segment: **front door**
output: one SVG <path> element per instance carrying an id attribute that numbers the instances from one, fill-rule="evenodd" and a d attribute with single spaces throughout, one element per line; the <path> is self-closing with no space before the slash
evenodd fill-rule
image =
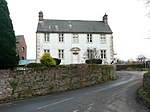
<path id="1" fill-rule="evenodd" d="M 73 57 L 72 56 L 73 59 L 72 60 L 73 62 L 71 63 L 76 64 L 80 63 L 79 62 L 79 53 L 75 52 L 72 53 Z"/>
<path id="2" fill-rule="evenodd" d="M 79 64 L 80 61 L 79 56 L 80 58 L 79 54 L 81 49 L 77 47 L 74 47 L 69 50 L 72 52 L 71 63 L 74 64 Z"/>

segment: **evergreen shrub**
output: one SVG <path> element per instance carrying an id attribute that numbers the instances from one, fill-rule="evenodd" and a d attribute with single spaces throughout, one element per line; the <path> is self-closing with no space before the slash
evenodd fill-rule
<path id="1" fill-rule="evenodd" d="M 89 59 L 85 61 L 87 62 L 85 63 L 90 64 L 102 64 L 102 60 L 100 59 Z"/>
<path id="2" fill-rule="evenodd" d="M 11 20 L 9 11 L 6 0 L 0 0 L 0 69 L 11 69 L 15 68 L 18 64 L 18 59 L 16 55 L 16 40 L 15 33 L 13 29 L 13 27 L 12 20 Z"/>
<path id="3" fill-rule="evenodd" d="M 56 65 L 56 61 L 50 56 L 50 53 L 44 53 L 40 60 L 40 62 L 44 65 L 48 67 L 55 66 Z"/>
<path id="4" fill-rule="evenodd" d="M 44 67 L 44 65 L 40 63 L 30 63 L 25 67 L 29 68 L 33 68 L 40 67 Z"/>
<path id="5" fill-rule="evenodd" d="M 55 60 L 56 64 L 56 65 L 60 65 L 61 61 L 61 59 L 56 58 L 52 58 Z"/>

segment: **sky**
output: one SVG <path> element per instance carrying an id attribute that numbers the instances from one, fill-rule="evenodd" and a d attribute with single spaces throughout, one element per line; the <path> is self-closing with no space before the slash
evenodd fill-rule
<path id="1" fill-rule="evenodd" d="M 108 15 L 108 23 L 111 28 L 113 32 L 114 42 L 114 50 L 117 55 L 114 56 L 122 60 L 134 59 L 135 60 L 138 56 L 139 55 L 143 55 L 150 59 L 150 52 L 149 48 L 150 43 L 150 39 L 146 39 L 150 37 L 150 17 L 148 17 L 149 8 L 144 4 L 143 0 L 5 0 L 7 1 L 10 14 L 10 18 L 12 19 L 13 27 L 14 27 L 15 35 L 24 35 L 25 37 L 26 42 L 27 46 L 27 58 L 30 59 L 35 59 L 36 57 L 36 32 L 38 21 L 38 15 L 39 11 L 42 11 L 44 15 L 44 19 L 51 19 L 74 20 L 91 20 L 102 21 L 102 18 L 105 13 Z"/>

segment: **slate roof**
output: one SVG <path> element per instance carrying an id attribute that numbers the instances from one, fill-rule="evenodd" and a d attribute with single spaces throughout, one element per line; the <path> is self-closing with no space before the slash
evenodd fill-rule
<path id="1" fill-rule="evenodd" d="M 55 20 L 47 19 L 43 19 L 43 21 L 40 21 L 38 22 L 37 33 L 45 32 L 54 33 L 59 33 L 57 32 L 66 33 L 106 33 L 111 34 L 112 32 L 112 31 L 108 24 L 106 24 L 102 21 L 91 21 L 75 20 Z"/>
<path id="2" fill-rule="evenodd" d="M 16 43 L 20 43 L 19 42 L 22 37 L 24 37 L 24 35 L 17 35 L 16 38 Z"/>

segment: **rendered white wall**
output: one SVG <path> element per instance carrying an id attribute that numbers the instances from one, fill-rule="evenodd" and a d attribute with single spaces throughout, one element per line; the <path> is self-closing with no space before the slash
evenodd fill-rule
<path id="1" fill-rule="evenodd" d="M 40 62 L 40 59 L 44 52 L 44 49 L 50 49 L 50 53 L 53 58 L 58 58 L 58 49 L 64 49 L 64 58 L 65 59 L 61 60 L 61 64 L 72 64 L 72 52 L 70 50 L 71 48 L 76 47 L 80 48 L 81 49 L 79 53 L 79 63 L 85 63 L 84 55 L 88 48 L 93 49 L 93 48 L 100 49 L 106 49 L 107 53 L 107 59 L 105 61 L 109 63 L 113 60 L 113 52 L 112 35 L 110 34 L 106 34 L 106 44 L 100 44 L 100 34 L 92 34 L 93 43 L 87 43 L 87 34 L 78 34 L 79 39 L 79 43 L 72 43 L 72 38 L 73 34 L 71 33 L 64 33 L 64 42 L 62 43 L 61 44 L 58 40 L 58 33 L 50 33 L 50 40 L 49 42 L 45 42 L 44 39 L 44 33 L 37 33 L 36 38 L 36 54 L 37 62 Z"/>

